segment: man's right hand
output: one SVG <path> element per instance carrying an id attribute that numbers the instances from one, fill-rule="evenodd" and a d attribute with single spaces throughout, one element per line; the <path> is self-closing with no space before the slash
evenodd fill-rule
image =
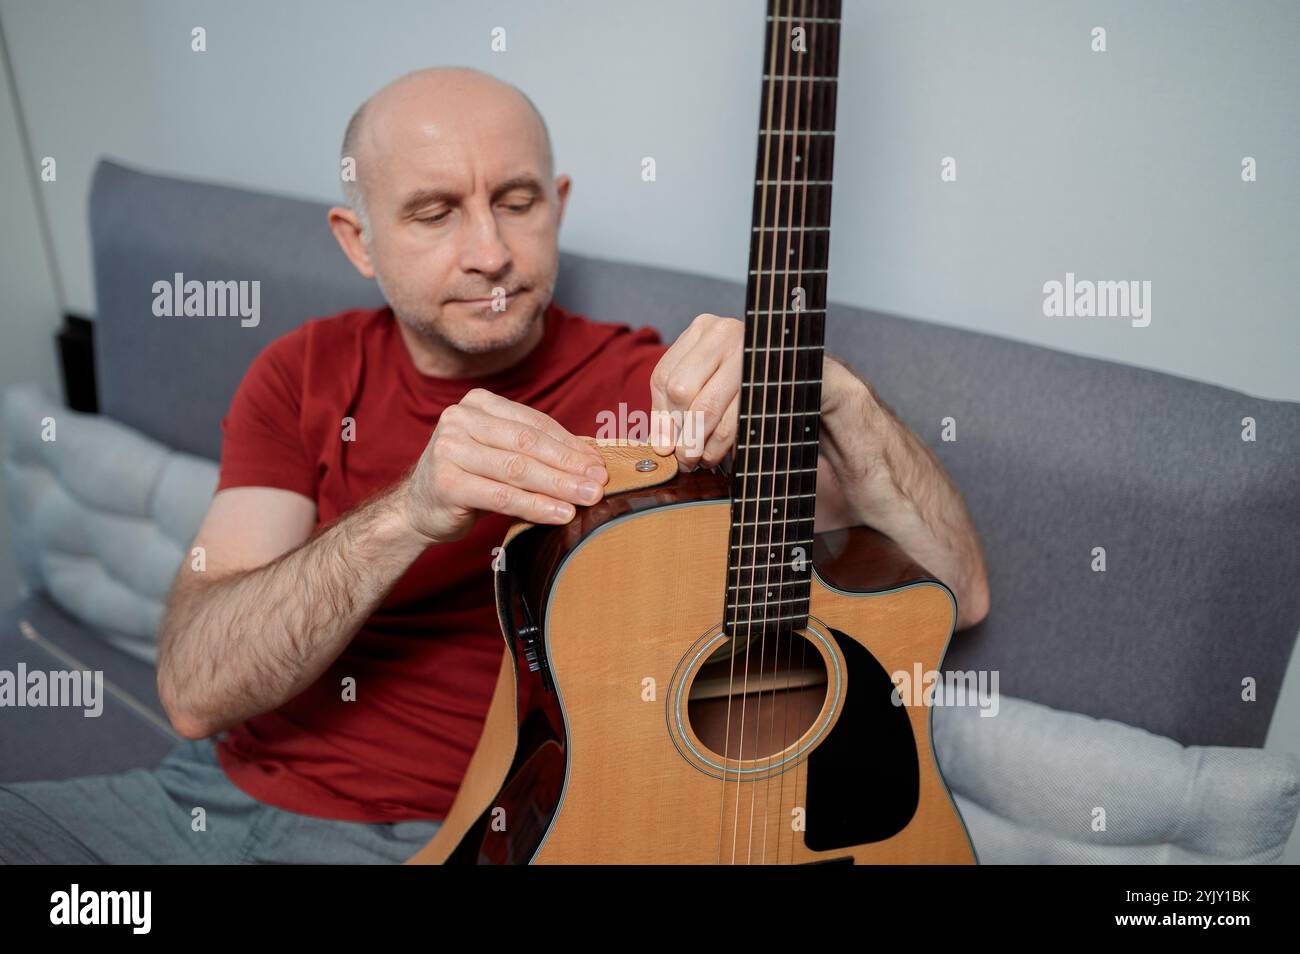
<path id="1" fill-rule="evenodd" d="M 444 411 L 406 486 L 404 504 L 411 527 L 434 544 L 466 537 L 482 513 L 503 513 L 534 523 L 565 524 L 576 513 L 574 504 L 591 505 L 601 498 L 608 475 L 598 450 L 573 435 L 546 414 L 478 387 Z"/>

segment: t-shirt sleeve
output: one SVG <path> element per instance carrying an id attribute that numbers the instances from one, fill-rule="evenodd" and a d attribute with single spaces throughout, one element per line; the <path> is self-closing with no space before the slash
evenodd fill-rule
<path id="1" fill-rule="evenodd" d="M 223 440 L 217 491 L 242 486 L 272 487 L 294 491 L 315 500 L 317 491 L 315 468 L 303 442 L 302 412 L 305 336 L 300 332 L 294 332 L 273 341 L 253 361 L 237 389 L 222 423 Z"/>

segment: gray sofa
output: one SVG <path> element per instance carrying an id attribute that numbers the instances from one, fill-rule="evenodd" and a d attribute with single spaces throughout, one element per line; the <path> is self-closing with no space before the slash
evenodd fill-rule
<path id="1" fill-rule="evenodd" d="M 832 304 L 827 323 L 827 345 L 861 372 L 941 459 L 961 488 L 982 536 L 990 572 L 992 611 L 981 625 L 953 636 L 946 669 L 998 673 L 1000 698 L 995 718 L 971 706 L 937 707 L 932 720 L 936 754 L 983 862 L 1278 861 L 1300 808 L 1300 758 L 1261 750 L 1300 625 L 1300 404 L 1268 401 L 1189 380 L 927 323 Z M 97 290 L 96 355 L 101 415 L 78 415 L 31 388 L 9 388 L 3 399 L 3 478 L 28 595 L 0 617 L 0 670 L 82 668 L 103 670 L 107 697 L 99 717 L 53 707 L 0 709 L 0 781 L 68 777 L 152 765 L 178 740 L 163 717 L 153 680 L 154 636 L 166 591 L 215 485 L 221 418 L 247 364 L 268 342 L 308 318 L 381 302 L 377 289 L 354 273 L 325 228 L 324 205 L 143 173 L 106 160 L 96 171 L 89 208 Z M 744 290 L 738 283 L 564 254 L 556 300 L 597 320 L 656 325 L 670 341 L 700 311 L 740 315 Z M 250 328 L 233 319 L 157 318 L 151 311 L 154 281 L 185 278 L 261 280 L 261 322 Z M 940 439 L 944 418 L 956 421 L 957 441 Z M 58 439 L 43 441 L 41 421 L 56 420 Z M 1255 419 L 1259 440 L 1241 439 L 1246 417 Z M 1096 547 L 1105 548 L 1105 572 L 1092 569 Z"/>

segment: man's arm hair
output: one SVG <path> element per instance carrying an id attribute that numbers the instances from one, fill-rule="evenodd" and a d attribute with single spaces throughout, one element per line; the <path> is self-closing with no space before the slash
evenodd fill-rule
<path id="1" fill-rule="evenodd" d="M 991 607 L 987 571 L 977 532 L 959 489 L 932 450 L 908 428 L 868 382 L 852 368 L 828 354 L 826 366 L 829 373 L 851 373 L 861 387 L 845 391 L 851 403 L 837 419 L 824 413 L 817 504 L 818 510 L 827 509 L 826 527 L 864 523 L 890 536 L 910 556 L 947 585 L 956 597 L 958 613 L 954 628 L 960 630 L 977 624 L 986 617 Z"/>
<path id="2" fill-rule="evenodd" d="M 202 738 L 288 702 L 319 679 L 418 557 L 432 544 L 464 539 L 483 513 L 500 513 L 533 523 L 564 524 L 574 518 L 576 505 L 598 501 L 608 477 L 602 454 L 544 413 L 477 387 L 444 410 L 417 463 L 400 481 L 314 535 L 316 503 L 302 493 L 270 487 L 235 487 L 217 492 L 193 544 L 201 553 L 182 566 L 170 595 L 160 635 L 158 686 L 160 698 L 177 731 L 189 738 Z"/>
<path id="3" fill-rule="evenodd" d="M 161 701 L 176 730 L 189 739 L 205 738 L 258 714 L 273 710 L 310 686 L 327 669 L 431 541 L 412 529 L 403 507 L 405 479 L 324 528 L 308 536 L 315 519 L 315 503 L 296 493 L 268 488 L 235 488 L 218 493 L 194 542 L 207 566 L 199 571 L 191 559 L 184 561 L 173 585 L 160 634 L 158 685 Z"/>

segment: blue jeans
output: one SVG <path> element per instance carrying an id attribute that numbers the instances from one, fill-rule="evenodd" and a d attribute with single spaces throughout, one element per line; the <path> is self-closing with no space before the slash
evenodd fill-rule
<path id="1" fill-rule="evenodd" d="M 426 844 L 442 824 L 432 820 L 374 823 L 329 820 L 290 812 L 255 800 L 231 783 L 217 760 L 213 739 L 187 740 L 172 750 L 156 768 L 56 781 L 33 781 L 0 785 L 0 863 L 109 864 L 380 864 L 403 862 Z M 205 810 L 205 826 L 196 825 L 196 807 Z"/>

